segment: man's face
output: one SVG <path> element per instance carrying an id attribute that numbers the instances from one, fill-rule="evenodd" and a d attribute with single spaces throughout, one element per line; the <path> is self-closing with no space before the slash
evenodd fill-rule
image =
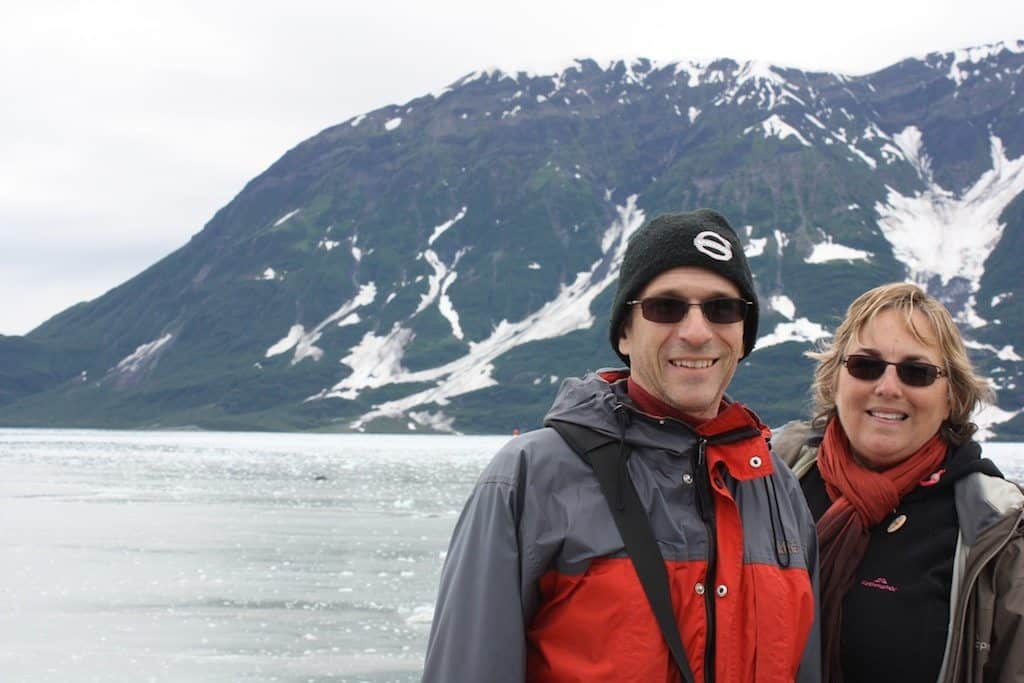
<path id="1" fill-rule="evenodd" d="M 690 307 L 686 316 L 677 323 L 654 323 L 643 318 L 640 305 L 636 303 L 628 314 L 618 344 L 619 352 L 630 357 L 631 377 L 652 396 L 694 418 L 708 419 L 717 415 L 720 403 L 743 353 L 743 321 L 726 324 L 716 324 L 708 321 L 699 307 Z M 694 303 L 721 297 L 741 298 L 737 287 L 730 281 L 711 271 L 695 267 L 679 267 L 664 272 L 652 279 L 636 298 L 670 297 Z"/>

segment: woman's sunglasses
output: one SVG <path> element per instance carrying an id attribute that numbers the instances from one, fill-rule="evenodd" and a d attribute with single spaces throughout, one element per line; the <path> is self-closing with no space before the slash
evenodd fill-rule
<path id="1" fill-rule="evenodd" d="M 891 365 L 895 366 L 897 375 L 901 382 L 911 387 L 924 387 L 929 386 L 935 382 L 937 378 L 947 375 L 946 371 L 937 366 L 925 362 L 913 361 L 890 362 L 871 356 L 854 354 L 846 356 L 843 360 L 849 374 L 856 379 L 871 381 L 879 379 L 884 373 L 887 366 Z"/>
<path id="2" fill-rule="evenodd" d="M 699 306 L 708 322 L 719 324 L 727 324 L 739 322 L 745 319 L 751 302 L 736 298 L 716 298 L 694 303 L 670 297 L 650 297 L 645 299 L 627 301 L 625 305 L 632 305 L 639 304 L 644 318 L 649 321 L 657 323 L 677 323 L 683 319 L 689 311 L 690 307 Z"/>

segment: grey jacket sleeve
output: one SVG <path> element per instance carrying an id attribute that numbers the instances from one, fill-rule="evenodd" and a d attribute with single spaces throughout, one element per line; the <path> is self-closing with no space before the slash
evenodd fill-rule
<path id="1" fill-rule="evenodd" d="M 807 549 L 807 563 L 810 574 L 815 601 L 814 610 L 814 621 L 806 643 L 796 681 L 800 683 L 820 683 L 822 679 L 821 650 L 820 623 L 820 598 L 817 534 L 811 515 L 806 509 L 806 504 L 801 498 L 806 514 L 806 519 L 803 529 L 804 544 Z"/>
<path id="2" fill-rule="evenodd" d="M 810 575 L 815 603 L 814 608 L 814 620 L 805 645 L 796 679 L 796 683 L 818 683 L 822 682 L 820 623 L 820 589 L 819 584 L 818 545 L 816 527 L 801 490 L 794 477 L 790 495 L 791 503 L 799 521 L 801 540 L 805 549 L 806 566 Z"/>
<path id="3" fill-rule="evenodd" d="M 992 630 L 991 655 L 986 666 L 985 679 L 1005 683 L 1024 683 L 1024 538 L 1018 535 L 1001 553 L 995 565 L 993 586 L 995 597 Z M 1024 515 L 1018 519 L 1018 525 L 1024 525 Z"/>
<path id="4" fill-rule="evenodd" d="M 426 656 L 423 683 L 450 683 L 459 681 L 520 682 L 525 680 L 526 658 L 525 620 L 521 592 L 522 557 L 519 549 L 516 468 L 506 453 L 500 453 L 484 472 L 466 504 L 456 525 L 443 569 Z"/>

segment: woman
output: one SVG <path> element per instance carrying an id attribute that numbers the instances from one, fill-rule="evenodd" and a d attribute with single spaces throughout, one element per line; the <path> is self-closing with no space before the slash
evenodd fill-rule
<path id="1" fill-rule="evenodd" d="M 892 284 L 874 288 L 853 301 L 830 346 L 810 355 L 818 361 L 814 381 L 815 416 L 810 423 L 789 423 L 773 441 L 773 448 L 797 473 L 819 532 L 824 680 L 849 682 L 1024 681 L 1024 496 L 1016 485 L 1006 481 L 971 438 L 976 429 L 969 416 L 991 393 L 986 382 L 974 373 L 957 328 L 943 305 L 912 284 Z"/>

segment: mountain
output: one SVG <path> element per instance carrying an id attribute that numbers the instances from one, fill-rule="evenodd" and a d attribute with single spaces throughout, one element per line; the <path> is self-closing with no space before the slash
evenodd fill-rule
<path id="1" fill-rule="evenodd" d="M 1024 287 L 1017 275 L 1024 236 L 1024 40 L 908 59 L 873 74 L 855 77 L 728 60 L 658 64 L 645 59 L 603 65 L 585 59 L 551 75 L 486 71 L 469 74 L 442 91 L 356 117 L 303 141 L 251 182 L 186 245 L 97 300 L 73 306 L 23 337 L 0 337 L 0 424 L 14 426 L 496 432 L 537 426 L 561 378 L 618 363 L 605 338 L 609 306 L 626 239 L 646 219 L 664 211 L 711 207 L 724 213 L 744 238 L 763 308 L 758 348 L 741 366 L 731 391 L 773 424 L 807 413 L 811 362 L 802 355 L 834 328 L 851 299 L 867 288 L 886 281 L 914 279 L 946 302 L 962 327 L 974 360 L 998 390 L 998 403 L 979 416 L 987 437 L 1024 439 L 1024 363 L 1013 346 L 1024 332 Z"/>

